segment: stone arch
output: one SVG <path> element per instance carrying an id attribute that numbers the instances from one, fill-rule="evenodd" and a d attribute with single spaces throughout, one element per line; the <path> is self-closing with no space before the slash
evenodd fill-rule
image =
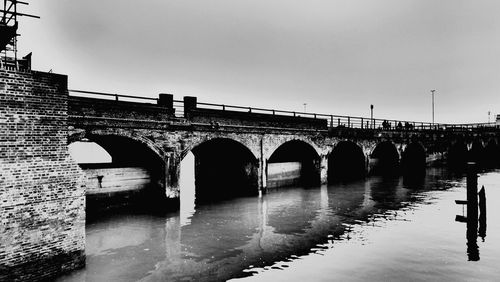
<path id="1" fill-rule="evenodd" d="M 351 141 L 341 141 L 337 143 L 328 156 L 328 181 L 331 182 L 337 180 L 351 180 L 364 177 L 366 170 L 366 159 L 362 147 Z"/>
<path id="2" fill-rule="evenodd" d="M 74 142 L 85 140 L 89 140 L 94 142 L 105 136 L 120 138 L 126 138 L 130 139 L 147 147 L 150 151 L 155 153 L 158 158 L 163 160 L 167 157 L 165 151 L 151 140 L 150 139 L 140 135 L 127 132 L 116 132 L 98 131 L 94 131 L 88 132 L 83 131 L 79 132 L 73 133 L 67 137 L 68 145 Z"/>
<path id="3" fill-rule="evenodd" d="M 426 167 L 426 151 L 424 146 L 421 142 L 415 141 L 406 145 L 403 152 L 401 156 L 401 163 L 404 174 L 412 174 L 424 171 Z"/>
<path id="4" fill-rule="evenodd" d="M 195 190 L 197 202 L 216 201 L 222 199 L 240 196 L 254 195 L 258 193 L 258 173 L 259 163 L 253 152 L 244 144 L 231 138 L 215 137 L 217 138 L 208 138 L 201 142 L 195 142 L 196 146 L 189 146 L 195 158 Z"/>
<path id="5" fill-rule="evenodd" d="M 471 144 L 468 154 L 468 161 L 474 162 L 479 165 L 481 165 L 484 163 L 485 155 L 485 148 L 481 139 L 475 139 Z"/>
<path id="6" fill-rule="evenodd" d="M 447 153 L 447 164 L 452 168 L 460 169 L 465 167 L 468 157 L 468 150 L 467 145 L 462 139 L 458 139 L 451 143 Z"/>
<path id="7" fill-rule="evenodd" d="M 399 152 L 396 146 L 393 142 L 389 141 L 382 141 L 376 145 L 374 149 L 370 155 L 370 173 L 378 175 L 393 175 L 398 173 L 399 164 L 400 158 Z"/>
<path id="8" fill-rule="evenodd" d="M 485 165 L 489 167 L 494 167 L 500 164 L 500 147 L 496 140 L 492 138 L 486 143 L 486 145 L 484 149 L 485 161 Z"/>
<path id="9" fill-rule="evenodd" d="M 317 185 L 320 181 L 320 174 L 321 158 L 316 148 L 309 143 L 298 139 L 293 139 L 282 143 L 274 149 L 267 160 L 266 175 L 267 173 L 267 187 L 274 187 L 298 184 L 305 185 Z"/>
<path id="10" fill-rule="evenodd" d="M 307 144 L 312 148 L 314 149 L 315 153 L 319 156 L 323 155 L 322 151 L 318 145 L 310 139 L 304 136 L 297 136 L 291 135 L 289 136 L 280 136 L 275 138 L 279 140 L 279 142 L 265 142 L 267 143 L 264 149 L 264 158 L 268 160 L 271 156 L 277 149 L 283 145 L 288 142 L 295 141 L 299 141 Z"/>
<path id="11" fill-rule="evenodd" d="M 68 137 L 68 143 L 79 141 L 90 141 L 99 145 L 111 155 L 113 162 L 105 164 L 79 164 L 86 176 L 87 196 L 87 214 L 91 217 L 94 213 L 98 214 L 101 210 L 124 205 L 146 205 L 150 207 L 160 207 L 166 199 L 165 189 L 167 185 L 166 180 L 166 159 L 165 152 L 150 139 L 140 135 L 127 132 L 113 131 L 91 131 L 74 133 Z"/>
<path id="12" fill-rule="evenodd" d="M 218 139 L 227 139 L 239 143 L 243 146 L 247 148 L 249 152 L 251 152 L 253 156 L 255 159 L 259 159 L 259 156 L 255 148 L 249 144 L 246 140 L 248 139 L 246 138 L 239 138 L 236 136 L 215 136 L 207 135 L 199 138 L 191 138 L 189 143 L 186 144 L 182 149 L 179 157 L 181 161 L 189 152 L 190 152 L 195 148 L 204 143 L 211 140 Z"/>

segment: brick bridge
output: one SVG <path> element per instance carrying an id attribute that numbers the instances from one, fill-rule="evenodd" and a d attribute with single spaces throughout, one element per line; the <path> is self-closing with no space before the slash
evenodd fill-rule
<path id="1" fill-rule="evenodd" d="M 140 175 L 134 181 L 145 187 L 156 187 L 152 193 L 174 199 L 180 196 L 179 181 L 181 160 L 191 151 L 194 155 L 197 196 L 245 194 L 256 194 L 272 187 L 294 183 L 315 184 L 346 178 L 397 171 L 415 173 L 422 170 L 427 163 L 444 161 L 459 166 L 469 160 L 490 164 L 499 160 L 498 129 L 494 124 L 449 125 L 373 119 L 283 111 L 198 103 L 194 97 L 185 97 L 183 101 L 174 101 L 172 95 L 161 95 L 156 99 L 74 91 L 70 97 L 67 87 L 67 76 L 28 70 L 17 70 L 4 67 L 0 71 L 0 281 L 43 280 L 85 265 L 85 196 L 97 189 L 116 189 L 108 186 L 107 177 Z M 109 152 L 113 162 L 105 167 L 78 166 L 69 154 L 68 144 L 77 141 L 94 141 Z"/>
<path id="2" fill-rule="evenodd" d="M 391 120 L 387 121 L 367 118 L 316 114 L 203 103 L 198 103 L 196 97 L 184 97 L 183 101 L 176 101 L 171 94 L 160 94 L 158 99 L 70 90 L 68 113 L 68 142 L 85 140 L 94 141 L 111 154 L 115 166 L 143 166 L 164 190 L 163 194 L 169 198 L 178 198 L 180 193 L 179 180 L 181 160 L 190 152 L 195 154 L 197 196 L 233 196 L 237 194 L 256 194 L 269 188 L 294 183 L 315 184 L 373 174 L 401 172 L 409 174 L 419 173 L 428 163 L 445 162 L 459 166 L 470 160 L 489 165 L 500 159 L 496 126 L 492 124 L 453 125 Z"/>

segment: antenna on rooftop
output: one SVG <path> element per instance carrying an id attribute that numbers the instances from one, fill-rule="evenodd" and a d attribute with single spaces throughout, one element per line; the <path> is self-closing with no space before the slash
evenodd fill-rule
<path id="1" fill-rule="evenodd" d="M 20 35 L 17 33 L 18 25 L 18 17 L 23 17 L 41 18 L 37 16 L 18 12 L 18 4 L 23 5 L 29 5 L 29 3 L 15 0 L 3 0 L 3 8 L 0 12 L 1 17 L 0 24 L 0 54 L 1 52 L 0 65 L 2 68 L 6 66 L 15 68 L 16 69 L 22 68 L 29 69 L 31 68 L 31 53 L 19 60 L 17 56 L 17 37 Z"/>

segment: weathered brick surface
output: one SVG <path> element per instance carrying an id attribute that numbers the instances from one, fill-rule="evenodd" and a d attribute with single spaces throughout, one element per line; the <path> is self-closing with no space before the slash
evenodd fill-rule
<path id="1" fill-rule="evenodd" d="M 67 147 L 67 76 L 32 71 L 22 72 L 0 70 L 0 280 L 38 280 L 47 279 L 62 272 L 84 266 L 85 226 L 85 194 L 82 172 L 70 158 Z"/>

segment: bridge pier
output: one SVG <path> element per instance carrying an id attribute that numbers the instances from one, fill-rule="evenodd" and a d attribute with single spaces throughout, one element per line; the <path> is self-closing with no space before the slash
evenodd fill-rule
<path id="1" fill-rule="evenodd" d="M 180 158 L 176 156 L 172 153 L 167 155 L 164 159 L 165 165 L 165 172 L 163 184 L 165 190 L 165 194 L 166 198 L 179 198 L 180 194 L 179 184 L 180 172 Z"/>

